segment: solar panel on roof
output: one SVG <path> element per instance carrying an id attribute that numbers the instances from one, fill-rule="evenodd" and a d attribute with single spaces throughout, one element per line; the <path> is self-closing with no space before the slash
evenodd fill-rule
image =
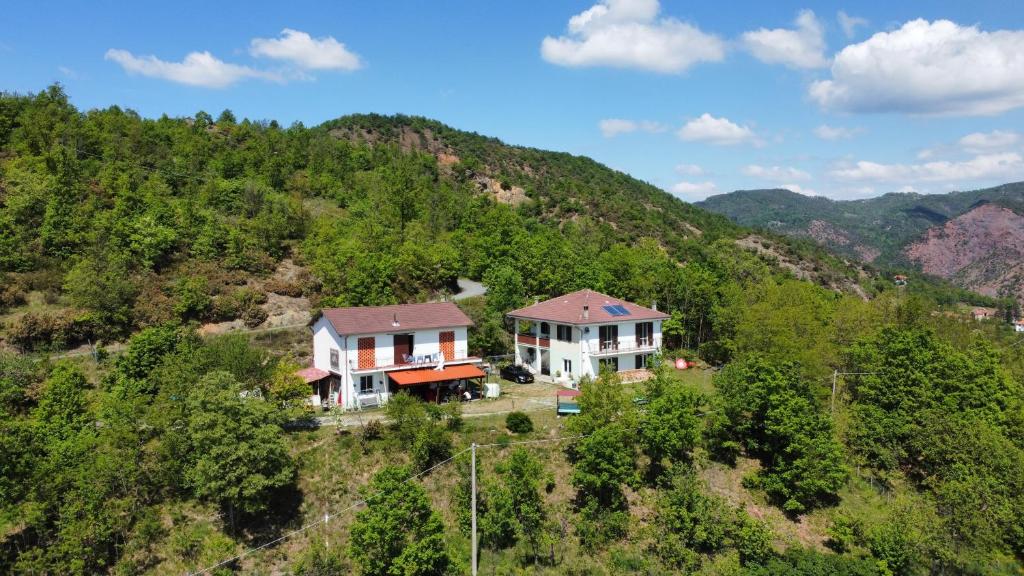
<path id="1" fill-rule="evenodd" d="M 618 313 L 618 315 L 623 316 L 627 316 L 631 314 L 624 306 L 620 305 L 616 305 L 612 307 L 615 308 Z"/>
<path id="2" fill-rule="evenodd" d="M 619 306 L 611 305 L 605 305 L 601 307 L 612 316 L 619 316 L 623 314 L 618 310 Z"/>

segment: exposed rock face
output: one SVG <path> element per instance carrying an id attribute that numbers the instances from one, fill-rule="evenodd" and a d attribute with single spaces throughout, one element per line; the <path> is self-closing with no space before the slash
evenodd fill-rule
<path id="1" fill-rule="evenodd" d="M 809 225 L 807 231 L 810 236 L 817 242 L 823 245 L 836 244 L 842 246 L 848 245 L 851 241 L 844 232 L 830 223 L 823 220 L 812 220 Z"/>
<path id="2" fill-rule="evenodd" d="M 905 251 L 908 258 L 918 263 L 924 272 L 945 278 L 953 279 L 959 284 L 989 296 L 1014 295 L 1024 300 L 1024 216 L 1006 208 L 992 204 L 983 204 L 941 225 L 928 229 L 923 238 L 907 247 Z"/>

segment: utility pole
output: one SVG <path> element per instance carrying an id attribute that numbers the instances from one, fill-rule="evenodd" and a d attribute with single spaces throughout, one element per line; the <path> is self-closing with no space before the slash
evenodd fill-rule
<path id="1" fill-rule="evenodd" d="M 477 529 L 477 499 L 476 476 L 476 449 L 477 445 L 475 442 L 471 444 L 471 546 L 471 570 L 472 576 L 477 576 L 478 572 Z"/>

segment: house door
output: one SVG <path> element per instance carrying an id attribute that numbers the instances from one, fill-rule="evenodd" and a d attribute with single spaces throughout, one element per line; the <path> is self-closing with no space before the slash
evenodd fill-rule
<path id="1" fill-rule="evenodd" d="M 394 361 L 395 364 L 410 363 L 406 358 L 412 355 L 413 347 L 413 334 L 403 334 L 401 335 L 394 335 L 393 339 Z"/>

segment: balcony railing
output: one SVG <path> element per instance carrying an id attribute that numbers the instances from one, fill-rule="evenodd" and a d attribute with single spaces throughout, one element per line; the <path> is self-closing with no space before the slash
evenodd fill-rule
<path id="1" fill-rule="evenodd" d="M 517 334 L 517 342 L 521 344 L 550 348 L 550 338 L 543 337 L 537 338 L 536 336 L 523 334 Z"/>
<path id="2" fill-rule="evenodd" d="M 609 356 L 630 353 L 638 353 L 653 352 L 657 350 L 661 347 L 661 338 L 648 338 L 632 341 L 604 341 L 596 345 L 590 344 L 587 346 L 589 354 L 593 356 Z"/>
<path id="3" fill-rule="evenodd" d="M 356 374 L 368 372 L 425 367 L 436 367 L 439 363 L 439 354 L 427 355 L 415 356 L 408 362 L 401 358 L 397 363 L 393 357 L 377 357 L 375 366 L 365 367 L 359 367 L 355 361 L 350 361 L 351 368 L 351 372 Z M 482 359 L 478 357 L 468 356 L 466 349 L 457 350 L 455 352 L 455 358 L 445 358 L 445 364 L 460 364 L 478 362 Z"/>

